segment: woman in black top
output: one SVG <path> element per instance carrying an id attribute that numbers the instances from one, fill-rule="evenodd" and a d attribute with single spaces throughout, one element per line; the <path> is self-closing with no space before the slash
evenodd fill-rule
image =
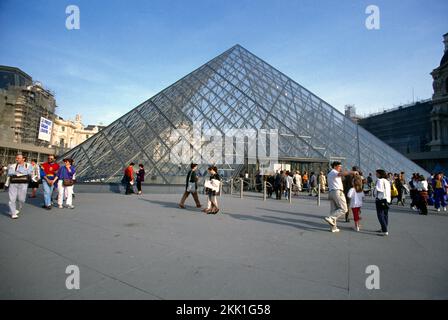
<path id="1" fill-rule="evenodd" d="M 201 205 L 198 197 L 197 188 L 197 184 L 198 178 L 196 172 L 197 168 L 197 164 L 192 163 L 190 166 L 191 170 L 189 171 L 187 175 L 186 182 L 185 191 L 179 205 L 180 208 L 185 209 L 185 204 L 184 206 L 185 201 L 191 192 L 197 208 L 201 208 Z"/>
<path id="2" fill-rule="evenodd" d="M 216 195 L 219 193 L 212 189 L 206 187 L 205 191 L 208 197 L 208 199 L 207 208 L 203 210 L 205 213 L 210 214 L 215 214 L 219 212 L 219 209 Z M 210 176 L 209 179 L 212 180 L 216 180 L 221 181 L 221 178 L 217 172 L 217 168 L 216 166 L 212 166 L 208 168 L 208 172 Z"/>
<path id="3" fill-rule="evenodd" d="M 143 164 L 139 164 L 139 169 L 137 173 L 136 172 L 137 180 L 137 186 L 139 196 L 141 194 L 142 194 L 141 184 L 144 180 L 145 174 L 145 172 Z"/>

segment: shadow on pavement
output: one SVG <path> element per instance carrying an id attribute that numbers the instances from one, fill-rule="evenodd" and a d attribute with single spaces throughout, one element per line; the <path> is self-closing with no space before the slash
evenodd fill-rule
<path id="1" fill-rule="evenodd" d="M 310 221 L 294 219 L 282 218 L 271 216 L 262 216 L 260 217 L 247 215 L 227 213 L 226 215 L 236 219 L 243 220 L 252 220 L 262 222 L 275 224 L 284 225 L 301 229 L 309 231 L 324 231 L 328 232 L 329 228 L 325 225 L 322 219 L 322 223 L 310 222 Z"/>

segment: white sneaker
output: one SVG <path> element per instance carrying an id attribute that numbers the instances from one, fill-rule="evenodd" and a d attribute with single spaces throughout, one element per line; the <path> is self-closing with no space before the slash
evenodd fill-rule
<path id="1" fill-rule="evenodd" d="M 437 208 L 437 212 L 440 212 L 440 208 Z"/>
<path id="2" fill-rule="evenodd" d="M 443 207 L 443 211 L 447 212 L 445 211 L 447 211 L 447 207 Z"/>
<path id="3" fill-rule="evenodd" d="M 18 217 L 18 215 L 16 214 L 14 214 L 10 217 L 13 219 L 17 219 Z"/>
<path id="4" fill-rule="evenodd" d="M 67 208 L 72 209 L 76 208 L 72 205 L 68 205 Z"/>
<path id="5" fill-rule="evenodd" d="M 381 234 L 384 236 L 388 236 L 389 235 L 388 232 L 385 232 Z"/>
<path id="6" fill-rule="evenodd" d="M 413 205 L 412 210 L 417 211 L 418 209 L 414 206 Z"/>
<path id="7" fill-rule="evenodd" d="M 58 206 L 59 209 L 63 209 L 64 207 L 61 205 Z"/>
<path id="8" fill-rule="evenodd" d="M 333 233 L 341 232 L 339 231 L 341 230 L 336 227 L 333 227 L 331 230 L 332 234 Z"/>
<path id="9" fill-rule="evenodd" d="M 329 224 L 334 227 L 336 224 L 334 220 L 334 218 L 330 217 L 325 217 L 324 220 Z"/>
<path id="10" fill-rule="evenodd" d="M 15 211 L 15 215 L 17 215 L 21 212 L 18 210 L 17 210 Z"/>

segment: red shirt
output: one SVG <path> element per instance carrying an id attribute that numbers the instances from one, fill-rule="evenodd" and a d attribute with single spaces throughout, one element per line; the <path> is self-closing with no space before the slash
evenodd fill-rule
<path id="1" fill-rule="evenodd" d="M 133 177 L 133 168 L 134 167 L 130 166 L 126 168 L 125 170 L 125 174 L 129 179 L 130 177 L 131 182 L 134 178 Z"/>
<path id="2" fill-rule="evenodd" d="M 47 162 L 46 162 L 42 164 L 42 166 L 43 170 L 46 176 L 50 178 L 50 177 L 53 178 L 56 174 L 59 169 L 59 165 L 55 162 L 51 164 Z"/>

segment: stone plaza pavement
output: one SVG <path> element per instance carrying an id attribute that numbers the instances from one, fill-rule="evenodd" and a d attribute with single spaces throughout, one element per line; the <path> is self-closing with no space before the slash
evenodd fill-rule
<path id="1" fill-rule="evenodd" d="M 13 221 L 7 214 L 7 193 L 0 193 L 0 299 L 448 299 L 448 214 L 430 210 L 430 216 L 419 216 L 406 207 L 393 206 L 390 215 L 390 235 L 384 238 L 373 232 L 379 228 L 372 201 L 366 204 L 362 214 L 363 231 L 358 233 L 352 230 L 352 223 L 339 222 L 341 233 L 332 234 L 322 217 L 329 213 L 329 202 L 323 199 L 319 208 L 314 197 L 303 196 L 294 199 L 292 203 L 270 199 L 264 202 L 259 194 L 250 194 L 243 199 L 228 194 L 220 198 L 222 210 L 218 215 L 206 215 L 194 207 L 192 199 L 188 198 L 186 211 L 176 207 L 181 194 L 149 194 L 127 196 L 115 193 L 76 193 L 74 210 L 54 208 L 50 211 L 40 209 L 41 199 L 28 199 L 19 219 Z M 80 290 L 67 290 L 65 283 L 68 276 L 65 272 L 68 265 L 77 265 L 80 271 Z M 380 289 L 367 290 L 366 285 L 366 268 L 370 265 L 377 265 L 380 271 Z M 205 195 L 199 198 L 205 203 Z"/>

